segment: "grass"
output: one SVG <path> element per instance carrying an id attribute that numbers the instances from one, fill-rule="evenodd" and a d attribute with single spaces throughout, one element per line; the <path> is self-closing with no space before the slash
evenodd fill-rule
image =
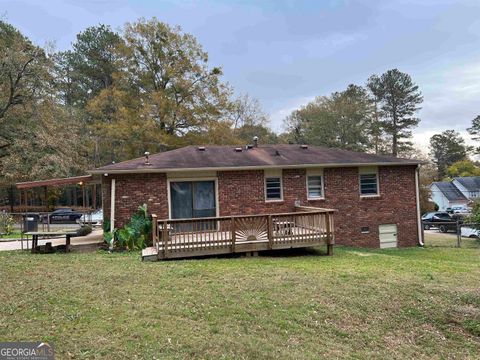
<path id="1" fill-rule="evenodd" d="M 1 236 L 0 237 L 0 242 L 3 241 L 7 241 L 13 239 L 20 239 L 22 236 L 21 232 L 17 231 L 15 231 L 9 234 L 4 234 Z M 24 236 L 25 238 L 25 235 Z"/>
<path id="2" fill-rule="evenodd" d="M 334 257 L 321 256 L 321 250 L 286 252 L 269 257 L 239 258 L 219 258 L 142 263 L 139 254 L 82 253 L 38 255 L 18 251 L 0 253 L 0 341 L 40 340 L 54 343 L 58 358 L 92 359 L 177 358 L 227 359 L 288 358 L 296 359 L 329 358 L 424 358 L 479 358 L 480 351 L 480 249 L 424 248 L 381 250 L 368 250 L 337 248 Z"/>
<path id="3" fill-rule="evenodd" d="M 425 246 L 457 247 L 457 235 L 454 233 L 448 232 L 450 233 L 442 233 L 438 231 L 433 230 L 424 232 L 425 238 Z M 461 239 L 461 248 L 480 248 L 480 239 L 463 237 Z"/>

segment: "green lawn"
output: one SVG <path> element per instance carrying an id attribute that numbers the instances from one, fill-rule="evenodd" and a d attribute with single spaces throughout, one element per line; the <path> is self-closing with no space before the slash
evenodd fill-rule
<path id="1" fill-rule="evenodd" d="M 322 256 L 320 249 L 268 257 L 208 259 L 159 262 L 141 262 L 139 254 L 75 253 L 68 254 L 34 255 L 23 252 L 0 252 L 0 341 L 41 340 L 55 344 L 59 359 L 186 358 L 275 358 L 310 359 L 323 357 L 336 358 L 480 358 L 480 249 L 436 248 L 372 251 L 337 247 L 334 257 Z"/>

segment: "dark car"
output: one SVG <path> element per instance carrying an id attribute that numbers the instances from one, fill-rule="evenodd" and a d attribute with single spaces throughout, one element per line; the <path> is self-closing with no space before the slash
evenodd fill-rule
<path id="1" fill-rule="evenodd" d="M 69 208 L 60 208 L 55 210 L 49 214 L 49 218 L 48 220 L 48 215 L 44 215 L 41 217 L 41 221 L 45 223 L 49 222 L 52 223 L 74 223 L 79 219 L 81 218 L 82 214 L 82 213 L 74 211 L 73 209 Z"/>
<path id="2" fill-rule="evenodd" d="M 432 227 L 437 227 L 442 232 L 453 231 L 457 231 L 457 222 L 462 220 L 456 216 L 452 216 L 446 212 L 430 212 L 422 215 L 422 223 L 425 230 L 429 230 Z"/>

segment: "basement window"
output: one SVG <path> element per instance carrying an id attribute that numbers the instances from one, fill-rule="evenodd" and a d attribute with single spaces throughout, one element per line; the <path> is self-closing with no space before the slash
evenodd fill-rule
<path id="1" fill-rule="evenodd" d="M 265 175 L 265 197 L 266 201 L 280 201 L 283 199 L 282 180 L 281 172 L 277 174 L 267 173 Z"/>

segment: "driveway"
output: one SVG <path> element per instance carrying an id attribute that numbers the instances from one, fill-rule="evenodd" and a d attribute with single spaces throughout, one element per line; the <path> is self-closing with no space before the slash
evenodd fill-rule
<path id="1" fill-rule="evenodd" d="M 100 230 L 95 230 L 90 234 L 86 236 L 80 237 L 75 237 L 71 238 L 71 245 L 81 245 L 101 243 L 103 242 L 103 230 L 99 229 Z M 22 250 L 22 242 L 19 240 L 15 240 L 13 241 L 0 241 L 0 251 Z M 53 246 L 65 244 L 65 236 L 60 238 L 39 239 L 39 245 L 44 245 L 48 242 L 52 242 Z M 23 242 L 24 249 L 26 249 L 27 243 L 26 239 Z M 31 249 L 31 238 L 28 242 L 28 248 Z"/>

